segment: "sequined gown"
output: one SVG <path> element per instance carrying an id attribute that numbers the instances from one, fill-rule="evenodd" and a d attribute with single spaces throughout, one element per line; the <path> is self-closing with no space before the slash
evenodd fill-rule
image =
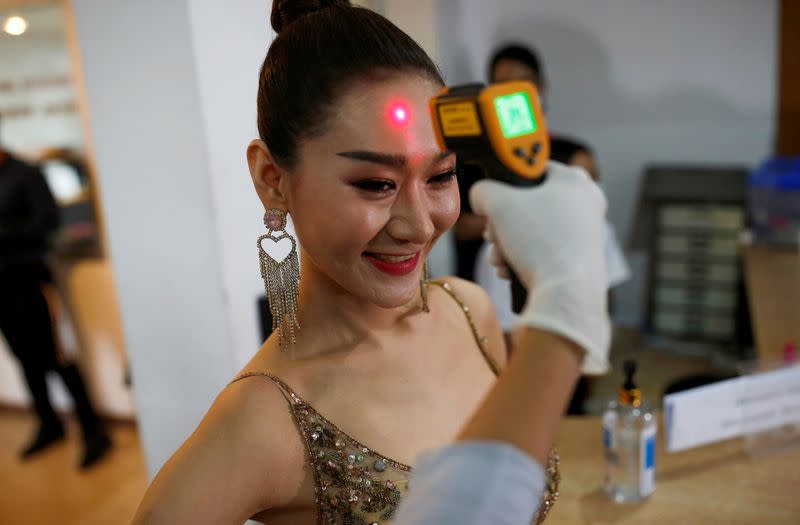
<path id="1" fill-rule="evenodd" d="M 317 511 L 319 525 L 389 525 L 397 507 L 408 489 L 411 467 L 370 449 L 340 429 L 333 423 L 320 414 L 279 378 L 266 372 L 252 372 L 239 375 L 233 382 L 250 377 L 259 376 L 274 382 L 286 398 L 292 415 L 305 446 L 307 460 L 312 468 L 314 476 Z M 541 523 L 557 498 L 559 478 L 557 453 L 553 450 L 550 455 L 547 468 L 547 488 L 542 496 L 542 504 L 535 523 Z M 467 306 L 447 282 L 430 281 L 431 285 L 438 285 L 456 301 L 464 312 L 478 346 L 492 371 L 497 374 L 498 368 L 485 349 L 486 339 L 478 333 Z"/>

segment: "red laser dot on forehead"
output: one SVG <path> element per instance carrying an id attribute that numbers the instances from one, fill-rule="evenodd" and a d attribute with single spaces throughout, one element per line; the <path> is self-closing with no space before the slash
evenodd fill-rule
<path id="1" fill-rule="evenodd" d="M 407 105 L 401 102 L 396 102 L 391 105 L 390 110 L 390 118 L 393 124 L 400 126 L 407 124 L 410 118 L 410 111 Z"/>

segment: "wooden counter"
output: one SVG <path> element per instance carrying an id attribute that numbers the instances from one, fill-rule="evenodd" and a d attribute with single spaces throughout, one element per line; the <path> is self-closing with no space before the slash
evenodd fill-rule
<path id="1" fill-rule="evenodd" d="M 791 340 L 796 347 L 800 347 L 800 251 L 752 245 L 743 247 L 744 268 L 752 322 L 757 352 L 761 359 L 774 360 L 781 360 L 784 345 Z"/>
<path id="2" fill-rule="evenodd" d="M 601 422 L 599 417 L 567 417 L 562 422 L 558 439 L 562 479 L 559 499 L 546 521 L 547 525 L 605 524 L 632 525 L 724 524 L 728 525 L 763 524 L 777 525 L 800 524 L 800 449 L 786 451 L 755 460 L 750 458 L 744 448 L 743 440 L 733 440 L 673 454 L 665 453 L 660 417 L 656 469 L 656 490 L 649 499 L 641 503 L 629 505 L 617 504 L 607 498 L 602 490 L 605 468 L 603 456 Z"/>

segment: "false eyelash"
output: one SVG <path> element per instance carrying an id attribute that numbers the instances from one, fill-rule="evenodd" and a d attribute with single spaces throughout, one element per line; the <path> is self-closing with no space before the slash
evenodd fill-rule
<path id="1" fill-rule="evenodd" d="M 384 192 L 389 191 L 395 187 L 394 183 L 390 181 L 384 180 L 362 180 L 353 184 L 358 188 L 367 191 L 376 193 L 380 193 Z"/>
<path id="2" fill-rule="evenodd" d="M 457 176 L 457 171 L 454 169 L 437 175 L 430 178 L 429 181 L 430 182 L 442 184 L 448 182 Z"/>

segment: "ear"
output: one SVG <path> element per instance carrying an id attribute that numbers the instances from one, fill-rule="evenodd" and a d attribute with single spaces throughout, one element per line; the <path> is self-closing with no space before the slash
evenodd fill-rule
<path id="1" fill-rule="evenodd" d="M 538 86 L 538 90 L 541 98 L 546 98 L 549 86 L 547 81 L 546 78 L 542 77 L 539 79 Z"/>
<path id="2" fill-rule="evenodd" d="M 597 166 L 593 155 L 585 149 L 581 149 L 576 151 L 569 160 L 569 165 L 578 166 L 584 168 L 595 182 L 599 182 L 599 176 Z"/>
<path id="3" fill-rule="evenodd" d="M 288 210 L 288 201 L 284 191 L 287 187 L 284 180 L 287 175 L 277 164 L 265 143 L 258 138 L 249 143 L 247 150 L 247 157 L 249 168 L 255 189 L 265 209 L 277 208 L 283 210 Z"/>

